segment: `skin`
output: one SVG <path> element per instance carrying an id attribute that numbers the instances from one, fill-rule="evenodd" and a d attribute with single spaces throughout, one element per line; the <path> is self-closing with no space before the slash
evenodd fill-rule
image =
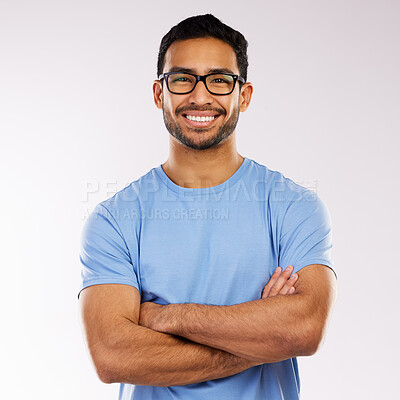
<path id="1" fill-rule="evenodd" d="M 138 385 L 167 386 L 187 385 L 230 376 L 252 367 L 260 365 L 260 361 L 254 361 L 173 335 L 159 332 L 138 324 L 142 312 L 140 306 L 140 292 L 135 288 L 127 285 L 109 284 L 88 286 L 81 293 L 80 298 L 81 321 L 87 346 L 97 373 L 103 383 L 128 383 Z M 291 270 L 289 267 L 283 274 L 279 268 L 267 284 L 263 293 L 263 298 L 284 297 L 290 293 L 297 278 L 288 280 Z"/>
<path id="2" fill-rule="evenodd" d="M 240 112 L 246 111 L 249 106 L 254 88 L 250 82 L 245 83 L 241 89 L 237 83 L 233 93 L 226 96 L 216 96 L 209 93 L 203 83 L 198 83 L 194 91 L 186 95 L 171 94 L 161 82 L 156 80 L 153 85 L 154 104 L 161 110 L 169 133 L 169 156 L 167 160 L 162 166 L 165 172 L 173 182 L 183 187 L 196 188 L 215 186 L 222 183 L 235 173 L 244 159 L 236 150 L 236 139 L 235 128 Z M 235 52 L 229 45 L 222 41 L 212 38 L 201 38 L 175 42 L 171 45 L 165 56 L 164 72 L 169 72 L 174 67 L 189 67 L 197 74 L 202 75 L 207 74 L 211 68 L 223 68 L 239 75 Z M 186 121 L 183 115 L 191 110 L 211 110 L 221 114 L 210 129 L 194 129 Z"/>
<path id="3" fill-rule="evenodd" d="M 293 268 L 289 267 L 282 273 L 277 286 L 270 283 L 264 288 L 262 299 L 229 306 L 217 306 L 197 304 L 176 304 L 164 305 L 148 302 L 142 304 L 140 314 L 140 325 L 162 332 L 178 335 L 199 343 L 219 349 L 256 362 L 265 363 L 278 362 L 292 357 L 312 355 L 317 351 L 323 340 L 336 295 L 336 280 L 331 269 L 321 265 L 315 264 L 301 269 L 293 279 L 287 278 Z M 296 292 L 292 295 L 275 296 L 279 289 L 279 284 L 285 281 L 289 284 L 293 281 Z"/>
<path id="4" fill-rule="evenodd" d="M 293 268 L 277 269 L 264 289 L 261 299 L 232 306 L 208 306 L 196 304 L 174 304 L 163 306 L 149 302 L 141 304 L 140 293 L 136 288 L 127 285 L 107 284 L 89 286 L 81 292 L 80 299 L 82 321 L 87 345 L 99 378 L 106 383 L 122 382 L 138 385 L 166 386 L 191 384 L 229 376 L 266 362 L 278 361 L 297 356 L 313 354 L 322 342 L 335 297 L 336 284 L 333 272 L 325 266 L 309 265 L 290 277 Z M 235 173 L 244 159 L 236 150 L 235 127 L 239 113 L 247 110 L 254 88 L 248 82 L 240 89 L 238 85 L 230 96 L 212 96 L 200 82 L 192 93 L 185 95 L 170 94 L 160 81 L 154 81 L 153 88 L 155 105 L 162 111 L 170 136 L 169 157 L 162 167 L 171 180 L 180 186 L 196 188 L 220 185 Z M 197 74 L 207 74 L 211 68 L 226 68 L 239 75 L 235 54 L 230 45 L 215 39 L 203 38 L 176 42 L 166 52 L 164 72 L 175 66 L 191 68 Z M 212 110 L 221 114 L 209 129 L 193 129 L 184 119 L 183 112 Z"/>

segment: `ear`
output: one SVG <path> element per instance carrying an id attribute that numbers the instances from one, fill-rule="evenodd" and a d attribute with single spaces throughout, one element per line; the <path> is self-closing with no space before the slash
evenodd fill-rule
<path id="1" fill-rule="evenodd" d="M 158 109 L 162 109 L 162 86 L 161 81 L 157 80 L 155 80 L 153 84 L 153 95 L 155 104 Z"/>
<path id="2" fill-rule="evenodd" d="M 251 83 L 247 82 L 242 86 L 240 96 L 240 111 L 242 112 L 246 111 L 249 106 L 251 99 L 253 91 L 253 87 Z"/>

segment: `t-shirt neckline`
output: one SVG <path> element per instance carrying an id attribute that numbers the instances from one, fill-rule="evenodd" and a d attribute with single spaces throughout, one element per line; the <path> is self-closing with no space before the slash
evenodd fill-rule
<path id="1" fill-rule="evenodd" d="M 222 183 L 218 185 L 210 187 L 198 188 L 186 188 L 178 185 L 173 182 L 168 176 L 163 169 L 161 164 L 154 169 L 161 180 L 167 187 L 169 189 L 179 194 L 188 195 L 198 195 L 218 193 L 228 188 L 233 186 L 242 176 L 246 170 L 249 164 L 249 159 L 245 156 L 242 163 L 232 176 Z"/>

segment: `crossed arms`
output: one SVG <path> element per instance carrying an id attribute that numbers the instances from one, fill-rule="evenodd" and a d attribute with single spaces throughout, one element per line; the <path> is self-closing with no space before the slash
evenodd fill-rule
<path id="1" fill-rule="evenodd" d="M 164 306 L 153 303 L 140 303 L 140 294 L 134 287 L 112 284 L 91 286 L 83 290 L 80 297 L 82 321 L 90 354 L 100 379 L 107 383 L 118 382 L 139 385 L 167 386 L 186 385 L 229 376 L 263 363 L 274 362 L 297 356 L 313 355 L 323 340 L 336 294 L 336 280 L 331 269 L 314 263 L 300 270 L 293 280 L 288 279 L 291 269 L 283 271 L 277 270 L 265 288 L 261 299 L 230 306 L 212 306 L 196 304 L 173 304 Z"/>

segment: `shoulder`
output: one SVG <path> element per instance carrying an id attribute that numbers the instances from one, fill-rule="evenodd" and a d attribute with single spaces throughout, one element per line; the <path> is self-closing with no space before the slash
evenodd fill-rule
<path id="1" fill-rule="evenodd" d="M 250 174 L 253 187 L 258 199 L 265 200 L 271 210 L 283 212 L 289 207 L 295 204 L 298 206 L 311 206 L 320 200 L 315 191 L 299 184 L 287 177 L 282 173 L 278 171 L 272 170 L 265 166 L 253 160 L 250 160 Z"/>
<path id="2" fill-rule="evenodd" d="M 143 207 L 146 202 L 151 198 L 153 194 L 159 190 L 158 186 L 159 184 L 156 176 L 155 167 L 145 174 L 122 189 L 117 192 L 112 196 L 100 202 L 96 205 L 91 213 L 90 218 L 98 218 L 99 215 L 113 225 L 120 228 L 121 230 L 125 230 L 124 227 L 130 228 L 133 223 L 140 221 Z"/>
<path id="3" fill-rule="evenodd" d="M 159 184 L 156 177 L 155 167 L 143 176 L 132 182 L 109 198 L 99 203 L 99 205 L 107 209 L 108 211 L 113 212 L 134 208 L 140 208 L 140 204 L 144 201 L 157 189 Z"/>

